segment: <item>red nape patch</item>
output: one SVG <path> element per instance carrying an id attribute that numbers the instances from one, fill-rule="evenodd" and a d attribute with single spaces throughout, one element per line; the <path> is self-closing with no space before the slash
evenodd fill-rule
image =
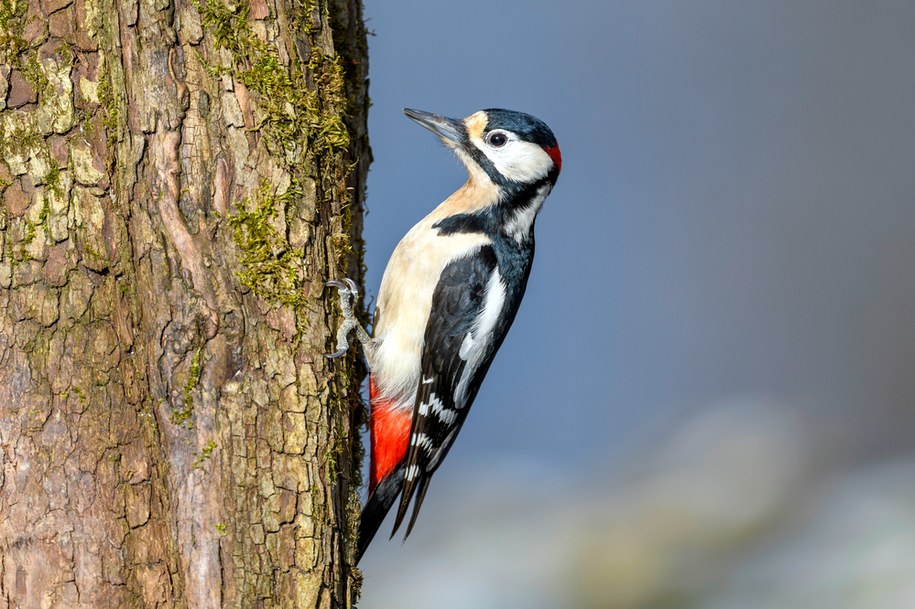
<path id="1" fill-rule="evenodd" d="M 370 377 L 371 431 L 371 455 L 369 493 L 374 491 L 379 481 L 389 475 L 405 457 L 408 448 L 409 436 L 412 423 L 412 412 L 408 409 L 397 408 L 393 401 L 380 399 L 372 377 Z"/>
<path id="2" fill-rule="evenodd" d="M 561 171 L 562 163 L 562 158 L 560 150 L 558 146 L 545 147 L 544 150 L 550 157 L 553 161 L 557 169 L 557 170 Z"/>

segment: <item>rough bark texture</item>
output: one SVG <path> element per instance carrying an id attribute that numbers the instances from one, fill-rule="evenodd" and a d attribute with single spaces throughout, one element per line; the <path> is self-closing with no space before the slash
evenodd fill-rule
<path id="1" fill-rule="evenodd" d="M 346 558 L 358 477 L 359 370 L 354 359 L 330 362 L 320 355 L 330 349 L 337 306 L 322 284 L 330 277 L 361 277 L 361 200 L 367 166 L 365 33 L 357 0 L 0 0 L 0 600 L 0 607 L 350 607 L 356 577 Z"/>

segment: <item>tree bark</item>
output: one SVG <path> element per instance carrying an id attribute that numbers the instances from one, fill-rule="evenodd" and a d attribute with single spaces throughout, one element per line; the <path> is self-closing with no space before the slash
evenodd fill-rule
<path id="1" fill-rule="evenodd" d="M 0 600 L 0 609 L 51 607 L 350 607 L 359 575 L 349 564 L 361 460 L 359 387 L 363 373 L 355 358 L 327 361 L 337 309 L 325 280 L 346 275 L 361 280 L 361 199 L 370 155 L 366 135 L 366 44 L 359 0 L 0 0 Z"/>

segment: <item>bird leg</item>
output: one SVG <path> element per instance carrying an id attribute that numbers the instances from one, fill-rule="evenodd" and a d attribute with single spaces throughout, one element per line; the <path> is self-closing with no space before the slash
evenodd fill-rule
<path id="1" fill-rule="evenodd" d="M 337 331 L 336 337 L 337 351 L 330 354 L 324 354 L 328 358 L 338 358 L 345 354 L 350 345 L 348 335 L 354 330 L 359 341 L 362 345 L 369 367 L 372 368 L 372 358 L 374 351 L 373 341 L 369 335 L 356 318 L 353 312 L 353 300 L 359 296 L 358 287 L 352 279 L 345 278 L 341 281 L 333 280 L 326 282 L 327 286 L 337 288 L 339 296 L 341 311 L 344 319 Z"/>

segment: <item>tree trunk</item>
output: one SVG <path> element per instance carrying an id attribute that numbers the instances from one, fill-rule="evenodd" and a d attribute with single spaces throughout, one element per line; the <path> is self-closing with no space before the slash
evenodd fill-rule
<path id="1" fill-rule="evenodd" d="M 337 307 L 324 281 L 345 275 L 361 279 L 361 210 L 369 154 L 366 137 L 366 47 L 359 0 L 0 0 L 0 605 L 1 609 L 51 607 L 350 607 L 358 574 L 348 565 L 361 458 L 358 430 L 362 410 L 358 391 L 363 372 L 354 358 L 328 362 Z"/>

